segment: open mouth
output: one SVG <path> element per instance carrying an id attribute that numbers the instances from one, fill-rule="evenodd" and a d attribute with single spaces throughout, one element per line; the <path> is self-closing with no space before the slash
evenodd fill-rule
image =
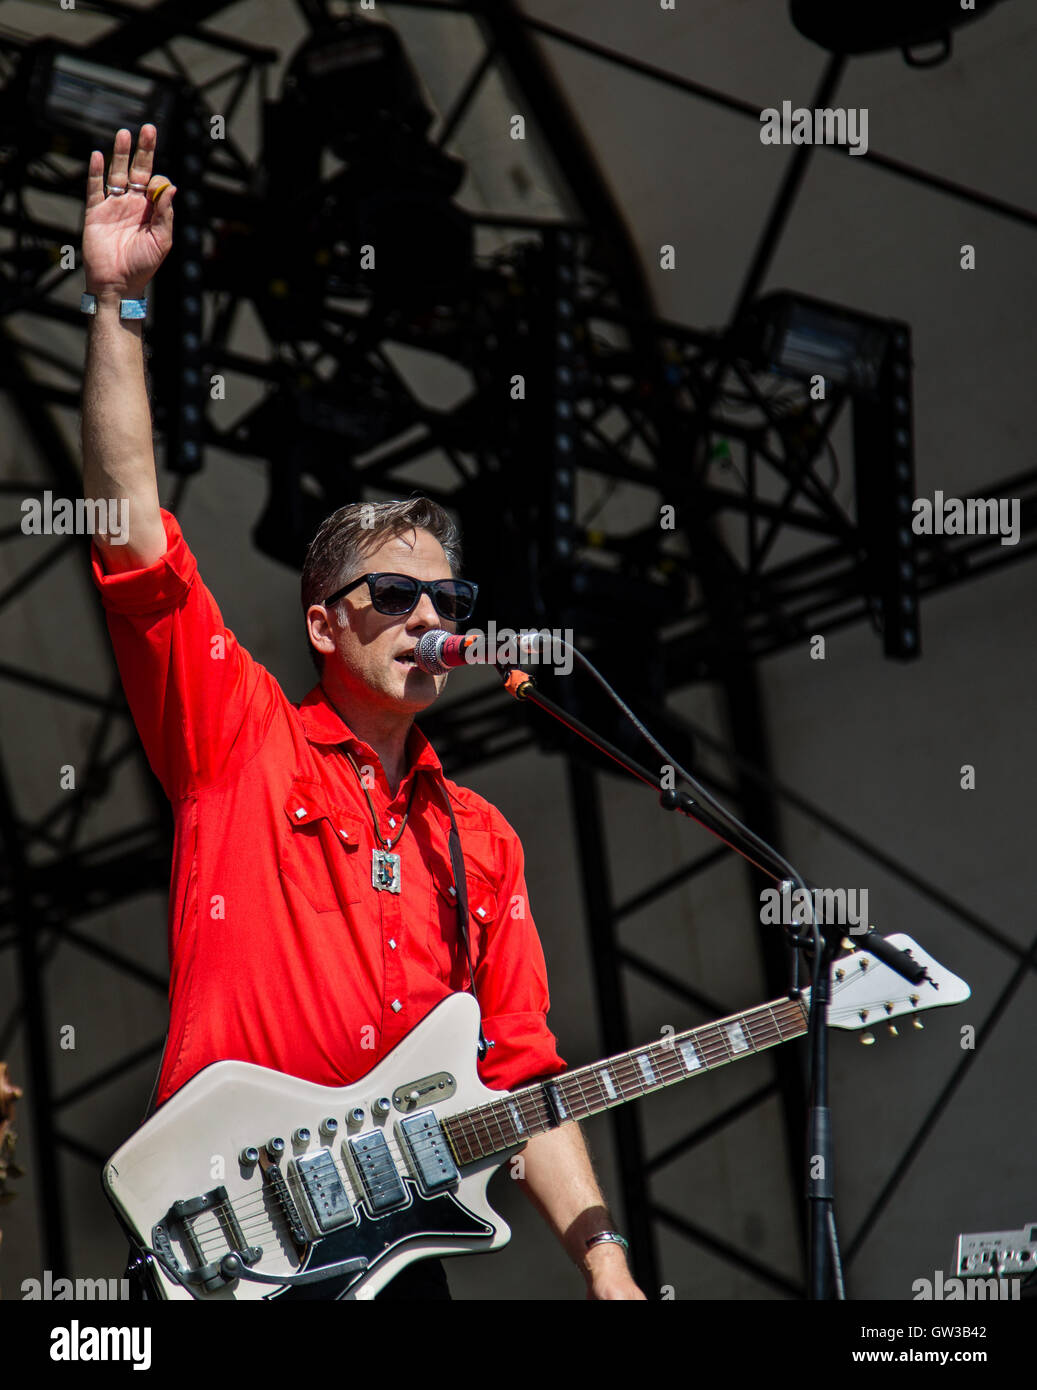
<path id="1" fill-rule="evenodd" d="M 394 659 L 396 662 L 410 669 L 416 669 L 416 663 L 414 660 L 414 650 L 413 648 L 408 652 L 397 655 Z"/>

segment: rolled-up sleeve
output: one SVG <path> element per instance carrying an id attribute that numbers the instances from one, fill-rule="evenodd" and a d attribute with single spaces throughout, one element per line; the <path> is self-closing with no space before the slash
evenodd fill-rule
<path id="1" fill-rule="evenodd" d="M 174 516 L 163 508 L 161 513 L 168 549 L 152 566 L 107 574 L 97 542 L 91 544 L 92 574 L 100 594 L 128 704 L 151 766 L 170 799 L 176 800 L 234 771 L 257 751 L 277 704 L 277 687 L 270 674 L 245 651 L 224 623 L 218 605 L 200 577 L 196 561 Z"/>
<path id="2" fill-rule="evenodd" d="M 475 973 L 485 1038 L 494 1043 L 478 1067 L 482 1082 L 493 1089 L 509 1090 L 534 1079 L 558 1074 L 567 1068 L 546 1019 L 550 1008 L 546 963 L 540 939 L 531 914 L 524 872 L 524 855 L 517 834 L 499 812 L 493 811 L 493 837 L 498 874 L 496 919 L 487 933 Z"/>

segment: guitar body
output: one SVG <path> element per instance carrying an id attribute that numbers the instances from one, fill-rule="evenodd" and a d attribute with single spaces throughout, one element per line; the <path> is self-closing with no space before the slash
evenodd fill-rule
<path id="1" fill-rule="evenodd" d="M 497 1250 L 510 1240 L 510 1229 L 487 1202 L 488 1178 L 520 1145 L 457 1169 L 438 1134 L 437 1118 L 503 1098 L 483 1085 L 476 1071 L 479 1008 L 468 993 L 447 997 L 362 1080 L 343 1088 L 324 1087 L 241 1061 L 216 1062 L 201 1070 L 120 1147 L 103 1169 L 104 1187 L 136 1249 L 161 1254 L 190 1281 L 180 1284 L 155 1257 L 148 1262 L 156 1296 L 173 1299 L 370 1299 L 406 1266 L 417 1259 Z M 220 1262 L 243 1248 L 249 1252 L 246 1272 L 272 1277 L 274 1283 L 226 1276 L 235 1269 Z M 293 1286 L 291 1277 L 328 1269 L 326 1277 Z M 363 1269 L 334 1270 L 328 1267 L 359 1259 L 367 1261 Z M 266 1152 L 274 1137 L 285 1141 L 281 1154 Z M 379 1113 L 378 1101 L 389 1101 L 388 1114 Z"/>

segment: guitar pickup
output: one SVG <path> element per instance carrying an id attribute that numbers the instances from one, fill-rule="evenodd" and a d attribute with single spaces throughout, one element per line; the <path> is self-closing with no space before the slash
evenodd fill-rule
<path id="1" fill-rule="evenodd" d="M 349 1145 L 353 1160 L 360 1177 L 372 1216 L 407 1202 L 407 1196 L 384 1135 L 379 1130 L 350 1140 Z"/>
<path id="2" fill-rule="evenodd" d="M 314 1154 L 297 1158 L 294 1162 L 295 1169 L 319 1228 L 323 1232 L 328 1232 L 352 1221 L 354 1215 L 352 1205 L 330 1150 L 325 1148 Z"/>
<path id="3" fill-rule="evenodd" d="M 440 1126 L 431 1110 L 399 1121 L 398 1127 L 420 1182 L 427 1195 L 456 1186 L 459 1179 L 459 1174 Z"/>

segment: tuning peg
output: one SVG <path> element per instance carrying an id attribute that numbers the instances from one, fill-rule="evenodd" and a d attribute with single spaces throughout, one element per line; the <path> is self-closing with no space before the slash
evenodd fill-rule
<path id="1" fill-rule="evenodd" d="M 914 1028 L 918 1030 L 923 1030 L 924 1026 L 921 1020 L 915 1017 L 912 1021 Z"/>
<path id="2" fill-rule="evenodd" d="M 857 949 L 856 944 L 849 937 L 844 937 L 841 942 L 841 948 L 848 951 L 852 952 Z"/>
<path id="3" fill-rule="evenodd" d="M 872 1045 L 876 1040 L 873 1033 L 869 1031 L 862 1034 L 860 1040 L 863 1045 Z"/>
<path id="4" fill-rule="evenodd" d="M 888 1025 L 889 1033 L 893 1036 L 898 1036 L 898 1030 L 895 1024 L 891 1023 Z"/>

